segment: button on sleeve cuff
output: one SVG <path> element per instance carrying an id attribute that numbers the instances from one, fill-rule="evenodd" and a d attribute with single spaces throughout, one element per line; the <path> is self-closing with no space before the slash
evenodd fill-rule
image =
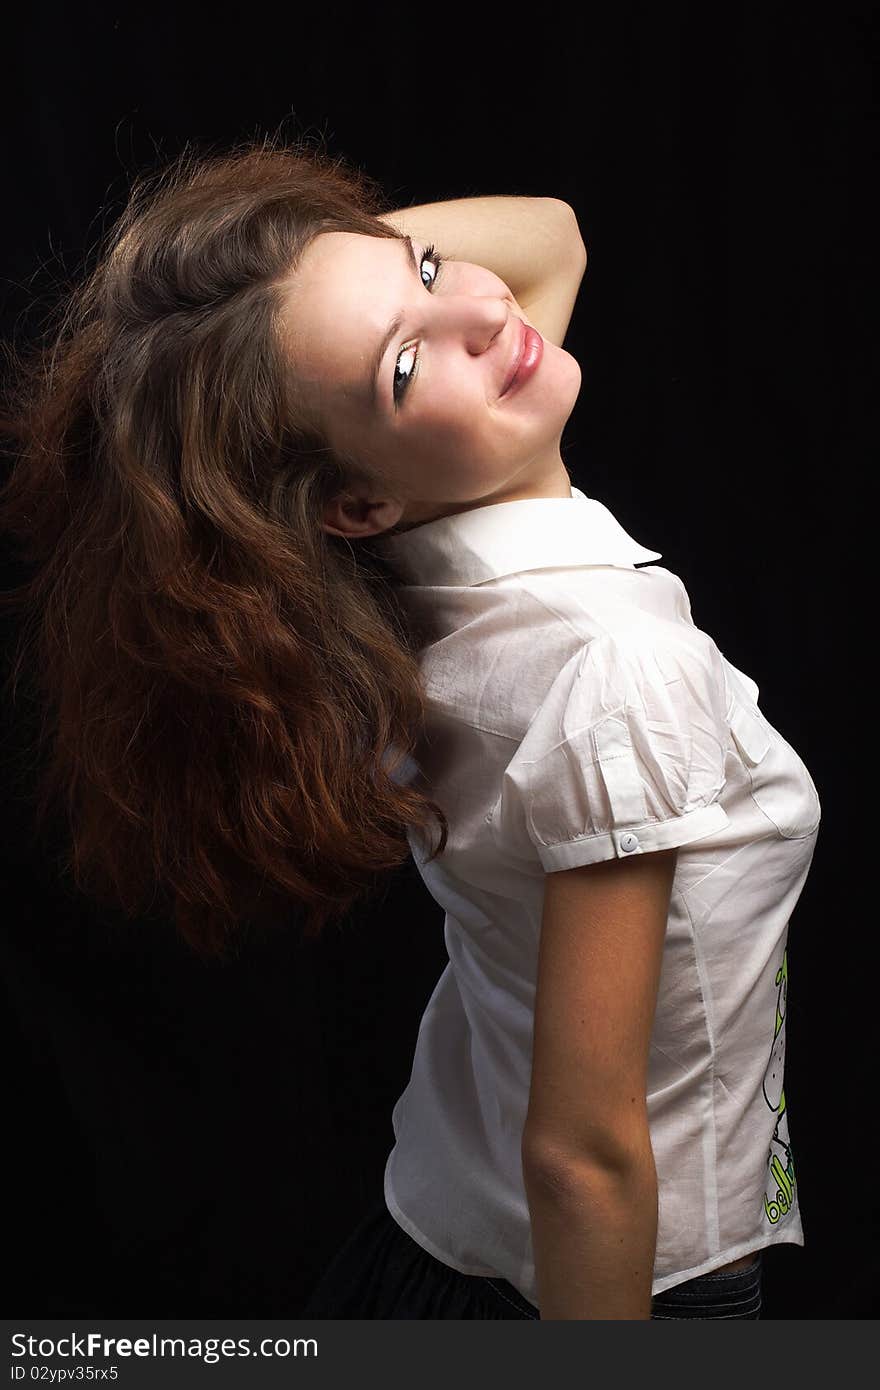
<path id="1" fill-rule="evenodd" d="M 660 822 L 650 822 L 626 831 L 615 831 L 579 836 L 571 840 L 550 845 L 537 844 L 538 856 L 545 871 L 550 872 L 606 861 L 615 857 L 626 858 L 635 853 L 657 852 L 694 842 L 715 831 L 723 829 L 730 823 L 727 814 L 719 802 L 697 808 L 676 818 Z"/>

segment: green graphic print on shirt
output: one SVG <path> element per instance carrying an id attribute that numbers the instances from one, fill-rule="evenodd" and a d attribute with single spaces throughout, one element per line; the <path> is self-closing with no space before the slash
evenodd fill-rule
<path id="1" fill-rule="evenodd" d="M 769 1222 L 775 1225 L 791 1211 L 794 1198 L 795 1181 L 793 1160 L 791 1150 L 783 1082 L 783 1073 L 785 1050 L 785 1021 L 788 973 L 786 945 L 781 965 L 774 980 L 778 988 L 774 1037 L 763 1085 L 764 1097 L 770 1109 L 777 1112 L 777 1120 L 769 1151 L 768 1164 L 769 1168 L 764 1199 L 764 1213 Z"/>

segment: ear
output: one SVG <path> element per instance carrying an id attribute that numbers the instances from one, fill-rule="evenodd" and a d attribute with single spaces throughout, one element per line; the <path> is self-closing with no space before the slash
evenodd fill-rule
<path id="1" fill-rule="evenodd" d="M 337 495 L 325 504 L 323 515 L 323 530 L 350 540 L 383 533 L 398 523 L 404 511 L 404 504 L 394 499 L 372 500 L 365 496 L 344 492 Z"/>

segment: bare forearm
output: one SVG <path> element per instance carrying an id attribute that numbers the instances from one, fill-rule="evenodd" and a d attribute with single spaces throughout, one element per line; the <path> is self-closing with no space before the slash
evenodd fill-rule
<path id="1" fill-rule="evenodd" d="M 535 1259 L 538 1300 L 542 1320 L 568 1320 L 649 1319 L 657 1232 L 657 1182 L 653 1156 L 647 1156 L 617 1175 L 597 1169 L 570 1173 L 556 1180 L 525 1174 Z"/>
<path id="2" fill-rule="evenodd" d="M 520 303 L 565 265 L 585 256 L 585 248 L 572 207 L 557 198 L 492 195 L 436 202 L 384 213 L 380 219 L 423 244 L 434 242 L 442 255 L 484 266 L 504 281 Z"/>

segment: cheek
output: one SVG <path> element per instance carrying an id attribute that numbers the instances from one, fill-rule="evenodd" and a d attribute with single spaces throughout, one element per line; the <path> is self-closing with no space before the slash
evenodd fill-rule
<path id="1" fill-rule="evenodd" d="M 453 436 L 460 432 L 469 433 L 491 424 L 494 387 L 485 364 L 475 359 L 468 363 L 456 361 L 444 370 L 440 370 L 433 376 L 427 371 L 422 386 L 422 399 L 415 404 L 421 426 Z"/>
<path id="2" fill-rule="evenodd" d="M 488 405 L 483 397 L 477 399 L 474 394 L 448 388 L 442 400 L 432 401 L 430 407 L 422 410 L 410 436 L 417 448 L 426 455 L 443 458 L 466 454 L 472 455 L 475 447 L 490 436 L 495 426 Z"/>

